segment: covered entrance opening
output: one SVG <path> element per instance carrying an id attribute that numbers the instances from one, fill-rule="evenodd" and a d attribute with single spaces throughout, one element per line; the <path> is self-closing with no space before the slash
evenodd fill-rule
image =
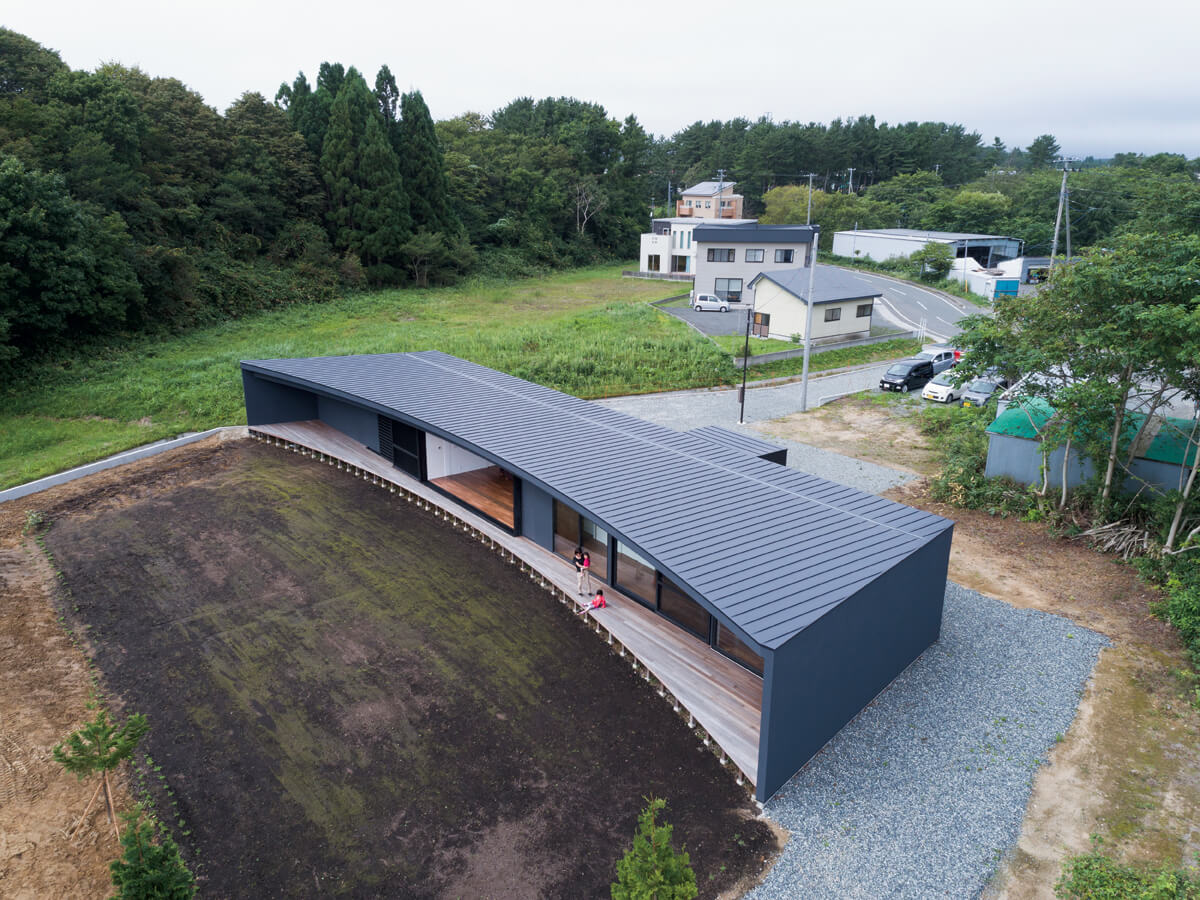
<path id="1" fill-rule="evenodd" d="M 426 433 L 424 442 L 426 474 L 428 482 L 447 494 L 475 509 L 513 532 L 517 529 L 517 511 L 519 500 L 519 481 L 507 470 L 445 439 Z"/>

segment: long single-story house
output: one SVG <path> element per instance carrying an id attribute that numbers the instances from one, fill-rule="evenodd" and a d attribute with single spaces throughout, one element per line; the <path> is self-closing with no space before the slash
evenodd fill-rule
<path id="1" fill-rule="evenodd" d="M 1013 237 L 968 233 L 927 231 L 914 229 L 895 228 L 887 229 L 852 230 L 835 232 L 831 251 L 838 256 L 886 261 L 890 259 L 907 257 L 931 243 L 939 243 L 949 246 L 955 258 L 970 257 L 986 269 L 1003 260 L 1021 256 L 1024 242 Z"/>
<path id="2" fill-rule="evenodd" d="M 953 522 L 949 520 L 780 465 L 777 448 L 717 428 L 682 433 L 441 353 L 432 351 L 378 355 L 243 361 L 241 367 L 250 430 L 303 422 L 334 431 L 388 468 L 474 509 L 550 559 L 567 561 L 578 544 L 590 550 L 595 575 L 638 603 L 646 619 L 695 648 L 697 662 L 678 675 L 718 688 L 717 663 L 735 669 L 761 686 L 753 781 L 758 799 L 766 800 L 939 636 Z"/>
<path id="3" fill-rule="evenodd" d="M 1126 430 L 1130 440 L 1141 433 L 1124 487 L 1135 491 L 1144 484 L 1163 491 L 1182 490 L 1190 468 L 1195 462 L 1197 446 L 1188 439 L 1193 433 L 1194 423 L 1191 419 L 1157 416 L 1144 429 L 1145 413 L 1132 410 L 1126 415 Z M 1042 443 L 1037 436 L 1054 415 L 1054 409 L 1044 399 L 1018 399 L 1008 405 L 987 428 L 988 450 L 985 472 L 986 477 L 1007 476 L 1022 484 L 1042 485 Z M 1067 464 L 1067 488 L 1075 488 L 1095 475 L 1095 467 L 1092 461 L 1081 456 L 1073 444 Z M 1061 487 L 1066 446 L 1062 444 L 1050 454 L 1046 473 L 1048 485 Z"/>
<path id="4" fill-rule="evenodd" d="M 813 273 L 813 341 L 869 336 L 875 301 L 882 295 L 877 288 L 846 270 L 818 264 Z M 751 280 L 750 285 L 753 289 L 755 333 L 761 337 L 789 338 L 793 335 L 805 336 L 809 282 L 809 269 L 762 272 Z"/>

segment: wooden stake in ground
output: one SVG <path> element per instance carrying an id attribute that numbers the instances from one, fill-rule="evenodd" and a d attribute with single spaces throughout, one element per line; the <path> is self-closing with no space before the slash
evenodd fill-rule
<path id="1" fill-rule="evenodd" d="M 107 773 L 130 756 L 149 728 L 144 714 L 130 715 L 121 729 L 109 722 L 106 711 L 101 709 L 93 720 L 68 736 L 66 740 L 53 748 L 53 756 L 67 771 L 75 773 L 80 780 L 97 773 L 101 773 L 101 782 L 72 833 L 83 823 L 101 789 L 104 791 L 107 816 L 116 836 L 120 840 L 120 832 Z"/>

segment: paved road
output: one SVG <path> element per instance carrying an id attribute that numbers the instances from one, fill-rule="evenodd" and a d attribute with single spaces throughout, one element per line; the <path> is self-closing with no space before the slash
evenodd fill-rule
<path id="1" fill-rule="evenodd" d="M 957 323 L 963 316 L 980 311 L 978 307 L 956 298 L 949 299 L 945 296 L 906 282 L 902 282 L 853 269 L 853 277 L 882 291 L 882 300 L 876 304 L 875 315 L 900 328 L 917 330 L 924 319 L 928 336 L 933 340 L 948 340 L 961 331 Z"/>

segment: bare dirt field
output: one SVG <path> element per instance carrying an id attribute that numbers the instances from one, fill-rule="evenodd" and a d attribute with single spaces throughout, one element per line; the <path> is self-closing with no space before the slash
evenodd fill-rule
<path id="1" fill-rule="evenodd" d="M 1109 636 L 1115 647 L 1103 652 L 1070 731 L 1037 775 L 1019 843 L 985 893 L 988 898 L 1051 898 L 1065 856 L 1088 851 L 1092 834 L 1101 836 L 1106 851 L 1123 859 L 1192 866 L 1200 841 L 1200 719 L 1188 697 L 1189 685 L 1178 673 L 1186 668 L 1186 655 L 1172 627 L 1151 615 L 1148 605 L 1157 593 L 1140 582 L 1132 569 L 1077 542 L 1054 536 L 1044 524 L 1022 522 L 931 501 L 923 479 L 889 491 L 890 498 L 949 517 L 956 521 L 949 573 L 953 581 L 1015 605 L 1056 613 Z M 758 430 L 926 476 L 937 471 L 936 453 L 905 408 L 916 399 L 896 397 L 890 402 L 859 395 L 811 412 L 757 425 Z"/>
<path id="2" fill-rule="evenodd" d="M 0 763 L 17 758 L 32 773 L 10 801 L 0 780 L 0 895 L 107 897 L 107 862 L 117 854 L 101 813 L 74 844 L 54 835 L 80 813 L 91 792 L 47 763 L 48 747 L 88 716 L 89 658 L 72 646 L 49 603 L 50 592 L 94 663 L 114 708 L 147 713 L 152 729 L 143 746 L 166 780 L 151 785 L 158 811 L 171 823 L 206 896 L 588 897 L 605 895 L 647 795 L 668 797 L 668 819 L 688 849 L 704 896 L 714 896 L 759 873 L 778 843 L 745 794 L 655 693 L 564 608 L 485 548 L 427 514 L 343 473 L 250 441 L 208 442 L 0 507 L 0 573 L 7 585 L 25 585 L 19 598 L 6 588 L 1 609 Z M 53 571 L 22 532 L 30 508 L 46 518 L 44 538 L 70 592 L 56 589 Z"/>

